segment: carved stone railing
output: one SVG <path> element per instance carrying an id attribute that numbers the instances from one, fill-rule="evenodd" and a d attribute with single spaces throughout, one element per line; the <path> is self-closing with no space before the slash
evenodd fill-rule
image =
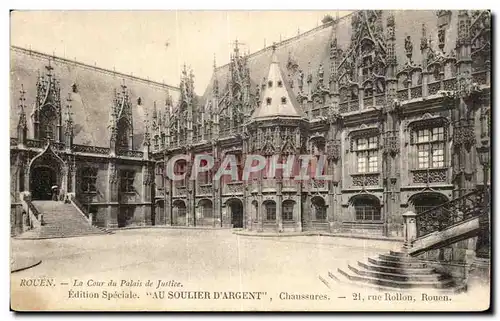
<path id="1" fill-rule="evenodd" d="M 411 99 L 418 98 L 422 97 L 422 86 L 420 85 L 418 86 L 417 86 L 410 88 L 410 97 Z"/>
<path id="2" fill-rule="evenodd" d="M 108 155 L 110 151 L 110 148 L 92 146 L 82 145 L 76 145 L 76 144 L 72 146 L 74 152 L 78 152 L 95 154 L 99 154 Z"/>
<path id="3" fill-rule="evenodd" d="M 328 187 L 327 182 L 324 180 L 314 179 L 314 178 L 310 180 L 310 183 L 311 189 L 323 189 Z"/>
<path id="4" fill-rule="evenodd" d="M 405 89 L 398 90 L 397 93 L 397 99 L 401 101 L 409 100 L 408 99 L 408 89 L 405 88 Z"/>
<path id="5" fill-rule="evenodd" d="M 225 183 L 223 182 L 222 181 L 224 194 L 236 194 L 243 193 L 243 182 L 241 181 L 235 181 L 233 182 L 229 182 Z"/>
<path id="6" fill-rule="evenodd" d="M 10 146 L 17 146 L 18 144 L 18 139 L 16 138 L 11 137 L 10 140 Z"/>
<path id="7" fill-rule="evenodd" d="M 349 103 L 349 111 L 358 111 L 360 108 L 359 104 L 359 100 L 351 100 Z"/>
<path id="8" fill-rule="evenodd" d="M 44 141 L 38 140 L 37 140 L 30 139 L 26 140 L 26 147 L 31 148 L 43 148 L 44 146 Z"/>
<path id="9" fill-rule="evenodd" d="M 76 197 L 75 193 L 68 193 L 67 196 L 67 198 L 70 202 L 84 218 L 88 221 L 91 226 L 92 224 L 92 220 L 93 220 L 92 216 L 79 201 Z"/>
<path id="10" fill-rule="evenodd" d="M 418 238 L 437 231 L 441 231 L 449 227 L 474 217 L 476 217 L 489 210 L 484 208 L 484 194 L 482 190 L 476 190 L 461 197 L 432 208 L 428 210 L 416 215 L 416 233 Z"/>
<path id="11" fill-rule="evenodd" d="M 456 78 L 451 78 L 443 80 L 443 90 L 448 91 L 452 91 L 456 90 L 457 86 L 457 83 Z"/>
<path id="12" fill-rule="evenodd" d="M 60 142 L 53 142 L 52 145 L 57 150 L 63 150 L 65 148 L 65 144 Z"/>
<path id="13" fill-rule="evenodd" d="M 163 198 L 165 195 L 165 189 L 163 188 L 157 188 L 155 191 L 155 197 Z"/>
<path id="14" fill-rule="evenodd" d="M 197 194 L 200 195 L 212 195 L 213 188 L 212 184 L 200 184 L 198 185 Z"/>
<path id="15" fill-rule="evenodd" d="M 477 72 L 472 72 L 473 82 L 478 84 L 479 85 L 488 85 L 489 81 L 488 80 L 487 71 L 481 71 Z"/>
<path id="16" fill-rule="evenodd" d="M 173 193 L 174 191 L 174 196 L 180 196 L 187 195 L 187 186 L 185 185 L 178 185 L 175 183 L 174 182 Z"/>
<path id="17" fill-rule="evenodd" d="M 383 106 L 387 103 L 386 102 L 385 94 L 380 95 L 376 96 L 375 97 L 375 105 L 378 106 Z"/>
<path id="18" fill-rule="evenodd" d="M 432 82 L 427 85 L 428 91 L 427 89 L 428 95 L 433 95 L 438 93 L 441 89 L 441 81 L 434 81 L 436 82 Z"/>
<path id="19" fill-rule="evenodd" d="M 380 183 L 380 174 L 378 173 L 355 173 L 357 174 L 352 174 L 351 173 L 353 186 L 378 186 Z"/>
<path id="20" fill-rule="evenodd" d="M 347 113 L 349 109 L 348 102 L 343 102 L 339 104 L 339 112 L 342 113 Z"/>
<path id="21" fill-rule="evenodd" d="M 118 149 L 117 154 L 119 156 L 123 156 L 137 158 L 142 158 L 144 154 L 142 151 L 131 150 L 125 149 Z"/>
<path id="22" fill-rule="evenodd" d="M 374 107 L 372 106 L 374 105 L 373 102 L 374 98 L 372 97 L 366 97 L 368 98 L 364 98 L 363 101 L 364 108 Z"/>
<path id="23" fill-rule="evenodd" d="M 447 182 L 448 174 L 448 168 L 437 168 L 433 169 L 412 169 L 412 176 L 413 183 L 422 183 L 426 184 L 431 183 L 442 183 Z"/>

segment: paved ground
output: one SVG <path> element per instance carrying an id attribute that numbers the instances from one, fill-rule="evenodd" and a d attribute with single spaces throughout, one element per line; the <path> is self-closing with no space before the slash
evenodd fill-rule
<path id="1" fill-rule="evenodd" d="M 324 293 L 328 290 L 318 279 L 319 274 L 345 266 L 348 261 L 362 260 L 366 257 L 385 252 L 398 246 L 395 242 L 314 236 L 305 236 L 274 238 L 268 237 L 264 238 L 236 235 L 229 230 L 208 230 L 139 229 L 118 231 L 111 235 L 45 240 L 12 240 L 12 251 L 31 251 L 42 259 L 42 263 L 32 268 L 11 274 L 11 284 L 14 288 L 23 278 L 36 277 L 54 277 L 61 296 L 67 297 L 67 291 L 77 279 L 85 281 L 89 279 L 107 281 L 111 279 L 140 280 L 144 283 L 147 280 L 175 280 L 182 283 L 184 291 L 210 290 L 215 291 L 268 291 L 274 295 L 282 291 Z M 69 286 L 59 286 L 63 282 L 68 282 Z M 36 300 L 40 300 L 41 293 Z"/>

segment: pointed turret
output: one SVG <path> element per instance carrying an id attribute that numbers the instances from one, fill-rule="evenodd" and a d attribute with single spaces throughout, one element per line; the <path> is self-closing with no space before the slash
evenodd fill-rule
<path id="1" fill-rule="evenodd" d="M 18 141 L 23 144 L 26 140 L 27 138 L 27 119 L 25 109 L 26 108 L 25 101 L 25 93 L 23 85 L 21 85 L 21 88 L 19 102 L 19 111 L 18 132 Z"/>
<path id="2" fill-rule="evenodd" d="M 251 119 L 255 120 L 273 118 L 303 118 L 304 116 L 297 103 L 287 82 L 284 81 L 285 77 L 279 65 L 279 62 L 276 53 L 276 46 L 273 44 L 273 52 L 266 83 L 264 83 L 262 87 L 263 89 L 261 94 L 262 100 L 259 106 L 255 111 Z"/>

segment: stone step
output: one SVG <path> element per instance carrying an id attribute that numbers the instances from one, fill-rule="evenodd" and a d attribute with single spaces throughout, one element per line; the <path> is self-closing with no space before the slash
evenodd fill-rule
<path id="1" fill-rule="evenodd" d="M 39 212 L 43 214 L 43 219 L 44 225 L 42 225 L 38 234 L 38 238 L 48 238 L 75 237 L 89 235 L 102 235 L 109 234 L 109 232 L 99 228 L 89 225 L 89 222 L 85 218 L 73 205 L 60 202 L 48 201 L 37 201 L 33 203 Z"/>
<path id="2" fill-rule="evenodd" d="M 391 250 L 390 252 L 389 250 L 389 254 L 393 256 L 395 256 L 408 257 L 409 255 L 408 253 L 399 251 L 395 251 Z"/>
<path id="3" fill-rule="evenodd" d="M 409 256 L 402 256 L 386 254 L 379 254 L 379 258 L 386 261 L 405 262 L 417 262 L 420 261 L 416 258 Z"/>
<path id="4" fill-rule="evenodd" d="M 361 281 L 352 280 L 344 274 L 337 271 L 328 271 L 326 275 L 320 275 L 319 280 L 326 286 L 331 289 L 335 289 L 337 291 L 345 287 L 346 291 L 352 291 L 353 288 L 368 289 L 373 289 L 378 291 L 382 291 L 400 293 L 414 293 L 421 294 L 423 289 L 419 287 L 399 288 L 395 288 L 395 287 Z M 466 288 L 466 283 L 462 281 L 458 281 L 453 286 L 442 288 L 435 288 L 431 290 L 441 294 L 455 294 L 464 291 Z"/>
<path id="5" fill-rule="evenodd" d="M 372 263 L 367 263 L 359 261 L 358 260 L 358 265 L 363 268 L 367 270 L 383 272 L 389 273 L 400 274 L 409 274 L 424 275 L 434 273 L 435 269 L 433 268 L 408 268 L 394 267 L 377 265 Z"/>
<path id="6" fill-rule="evenodd" d="M 371 284 L 379 286 L 389 287 L 395 289 L 423 288 L 428 289 L 440 289 L 453 287 L 455 285 L 455 281 L 450 278 L 445 280 L 431 281 L 404 281 L 385 279 L 381 279 L 376 277 L 366 276 L 359 275 L 351 271 L 345 271 L 341 269 L 338 269 L 338 272 L 346 277 L 351 281 L 353 281 Z"/>
<path id="7" fill-rule="evenodd" d="M 405 262 L 399 261 L 401 262 L 395 261 L 389 261 L 378 258 L 368 258 L 368 262 L 369 262 L 375 265 L 390 267 L 405 268 L 424 268 L 426 267 L 426 263 L 416 261 L 412 262 Z"/>
<path id="8" fill-rule="evenodd" d="M 380 279 L 388 280 L 401 281 L 410 281 L 429 282 L 443 280 L 449 278 L 447 276 L 435 273 L 431 274 L 403 274 L 391 273 L 375 271 L 368 270 L 350 265 L 347 266 L 350 270 L 358 275 L 372 277 Z"/>

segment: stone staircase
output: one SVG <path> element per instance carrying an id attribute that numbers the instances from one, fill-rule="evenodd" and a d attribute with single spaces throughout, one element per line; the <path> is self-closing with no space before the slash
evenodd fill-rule
<path id="1" fill-rule="evenodd" d="M 346 268 L 335 271 L 329 271 L 327 276 L 319 276 L 320 280 L 327 286 L 333 288 L 335 283 L 345 284 L 362 288 L 367 287 L 390 291 L 433 289 L 438 291 L 449 292 L 459 292 L 464 286 L 449 275 L 438 273 L 434 268 L 430 267 L 426 263 L 403 252 L 390 251 L 388 254 L 380 254 L 376 257 L 368 258 L 366 262 L 358 261 L 354 264 L 348 264 Z"/>
<path id="2" fill-rule="evenodd" d="M 75 206 L 70 203 L 66 203 L 53 201 L 33 201 L 32 203 L 43 216 L 43 225 L 39 228 L 33 229 L 22 234 L 17 238 L 24 239 L 38 239 L 59 238 L 74 237 L 92 235 L 100 235 L 109 234 L 109 231 L 90 225 L 86 218 L 79 212 Z"/>

